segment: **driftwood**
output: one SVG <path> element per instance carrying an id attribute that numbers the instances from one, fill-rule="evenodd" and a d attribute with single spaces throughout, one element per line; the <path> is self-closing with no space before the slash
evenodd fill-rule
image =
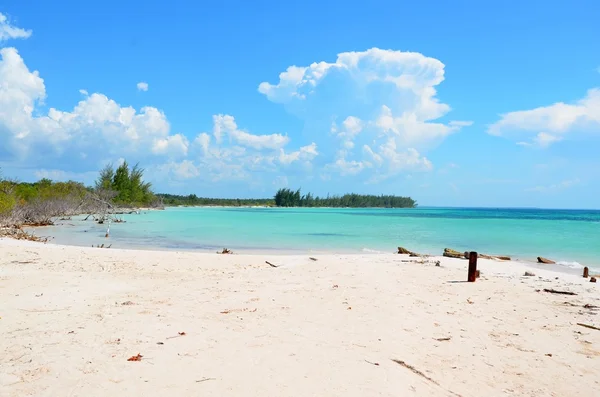
<path id="1" fill-rule="evenodd" d="M 419 257 L 424 256 L 420 254 L 406 249 L 407 248 L 402 247 L 398 247 L 398 251 L 397 254 L 404 254 L 408 255 L 412 257 Z"/>
<path id="2" fill-rule="evenodd" d="M 462 259 L 469 259 L 470 255 L 470 251 L 460 252 L 449 248 L 445 248 L 444 251 L 443 256 L 448 257 Z M 510 261 L 512 257 L 501 255 L 496 255 L 478 254 L 478 258 L 494 260 L 499 260 Z"/>
<path id="3" fill-rule="evenodd" d="M 312 261 L 317 261 L 317 258 L 311 257 L 308 258 Z"/>
<path id="4" fill-rule="evenodd" d="M 8 228 L 0 228 L 0 237 L 5 237 L 12 238 L 18 240 L 25 240 L 37 242 L 41 242 L 45 243 L 48 242 L 49 237 L 39 237 L 25 231 L 20 227 L 10 227 Z"/>
<path id="5" fill-rule="evenodd" d="M 542 257 L 537 257 L 537 261 L 538 263 L 549 264 L 555 264 L 556 262 L 550 259 L 549 259 Z"/>
<path id="6" fill-rule="evenodd" d="M 230 250 L 226 248 L 222 248 L 224 249 L 220 252 L 217 252 L 217 254 L 233 254 L 233 251 Z"/>
<path id="7" fill-rule="evenodd" d="M 466 259 L 468 257 L 466 257 L 464 252 L 459 252 L 449 248 L 445 248 L 442 256 L 454 258 Z"/>
<path id="8" fill-rule="evenodd" d="M 276 268 L 280 266 L 276 265 L 275 265 L 267 261 L 264 262 L 269 265 L 271 265 L 269 266 Z"/>
<path id="9" fill-rule="evenodd" d="M 567 291 L 563 291 L 551 289 L 544 289 L 544 292 L 552 293 L 556 294 L 571 295 L 576 295 L 578 294 L 573 292 Z"/>
<path id="10" fill-rule="evenodd" d="M 577 323 L 577 325 L 591 329 L 597 330 L 600 331 L 600 328 L 590 325 L 582 323 Z"/>

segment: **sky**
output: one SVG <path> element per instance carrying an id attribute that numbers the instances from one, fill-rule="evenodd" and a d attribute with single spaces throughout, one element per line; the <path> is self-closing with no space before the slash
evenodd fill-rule
<path id="1" fill-rule="evenodd" d="M 78 180 L 92 185 L 100 168 L 109 163 L 140 163 L 156 191 L 214 197 L 270 197 L 279 187 L 300 188 L 318 195 L 354 193 L 408 195 L 421 205 L 450 206 L 573 208 L 600 208 L 600 4 L 596 1 L 400 1 L 222 1 L 217 2 L 163 1 L 42 2 L 33 0 L 3 0 L 0 4 L 0 165 L 3 175 L 30 182 L 44 177 L 56 180 Z"/>

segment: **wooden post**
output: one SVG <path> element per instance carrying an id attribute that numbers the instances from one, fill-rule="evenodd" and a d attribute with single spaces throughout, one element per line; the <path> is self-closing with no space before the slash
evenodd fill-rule
<path id="1" fill-rule="evenodd" d="M 583 276 L 584 278 L 588 278 L 589 276 L 589 271 L 588 267 L 584 267 L 583 272 Z"/>
<path id="2" fill-rule="evenodd" d="M 477 252 L 470 252 L 469 257 L 468 279 L 468 282 L 475 282 L 477 277 L 477 259 L 478 255 Z"/>

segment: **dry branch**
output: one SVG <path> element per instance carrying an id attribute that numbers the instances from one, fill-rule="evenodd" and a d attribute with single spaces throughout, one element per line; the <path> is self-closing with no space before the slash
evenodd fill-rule
<path id="1" fill-rule="evenodd" d="M 544 289 L 544 292 L 552 293 L 556 294 L 571 295 L 576 295 L 578 294 L 573 292 L 567 291 L 563 291 L 551 289 Z"/>
<path id="2" fill-rule="evenodd" d="M 591 329 L 597 330 L 600 331 L 600 328 L 590 325 L 582 323 L 577 323 L 577 325 Z"/>

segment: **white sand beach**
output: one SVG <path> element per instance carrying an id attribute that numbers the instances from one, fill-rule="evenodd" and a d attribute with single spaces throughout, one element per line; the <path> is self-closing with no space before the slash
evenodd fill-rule
<path id="1" fill-rule="evenodd" d="M 422 265 L 403 255 L 315 255 L 316 262 L 307 256 L 228 255 L 182 252 L 133 251 L 59 246 L 0 239 L 0 396 L 8 396 L 329 396 L 598 396 L 600 392 L 600 331 L 577 325 L 582 323 L 600 327 L 600 311 L 583 305 L 600 306 L 600 284 L 572 275 L 531 268 L 519 263 L 478 260 L 482 278 L 467 284 L 467 260 L 432 258 Z M 578 293 L 572 296 L 543 292 L 550 288 Z M 127 361 L 140 353 L 142 361 Z M 526 270 L 536 273 L 533 277 L 522 276 Z M 281 266 L 273 269 L 265 261 Z"/>

